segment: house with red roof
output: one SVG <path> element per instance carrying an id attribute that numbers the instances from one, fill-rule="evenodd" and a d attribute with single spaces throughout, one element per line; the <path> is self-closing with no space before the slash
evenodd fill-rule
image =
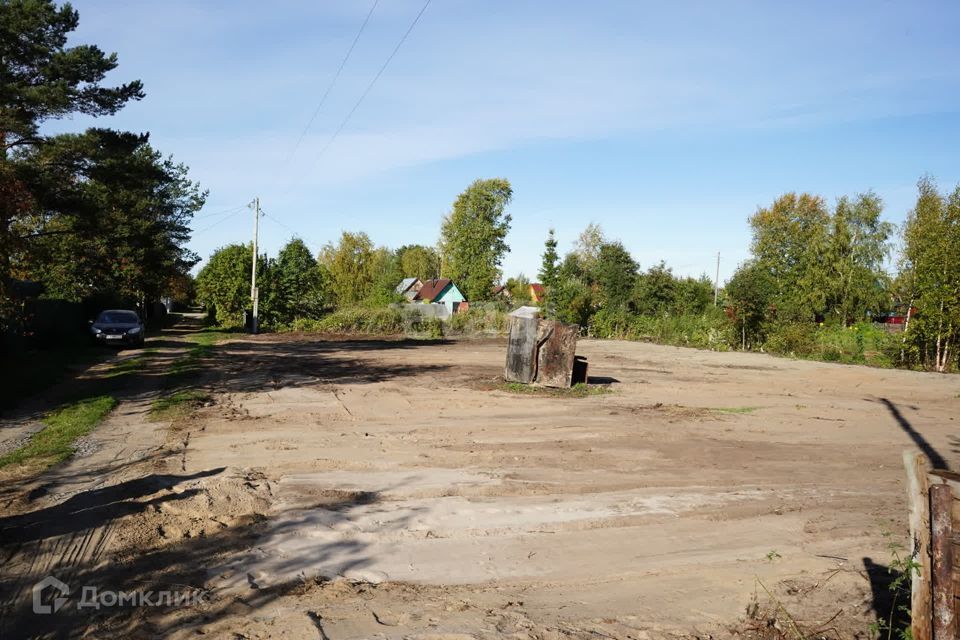
<path id="1" fill-rule="evenodd" d="M 456 285 L 449 279 L 443 278 L 438 279 L 425 280 L 413 300 L 416 302 L 438 304 L 442 304 L 446 306 L 449 314 L 457 313 L 462 304 L 466 302 L 466 298 Z"/>
<path id="2" fill-rule="evenodd" d="M 544 300 L 545 296 L 545 289 L 543 284 L 539 283 L 531 283 L 529 287 L 530 295 L 530 299 L 535 303 L 540 303 Z"/>

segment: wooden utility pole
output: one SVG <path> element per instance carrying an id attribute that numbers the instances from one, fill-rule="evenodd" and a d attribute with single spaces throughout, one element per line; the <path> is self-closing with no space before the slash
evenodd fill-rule
<path id="1" fill-rule="evenodd" d="M 254 199 L 254 227 L 253 240 L 251 288 L 252 310 L 252 316 L 251 329 L 253 334 L 258 334 L 258 291 L 256 283 L 257 272 L 258 244 L 258 232 L 260 212 L 260 205 L 259 196 Z"/>
<path id="2" fill-rule="evenodd" d="M 717 306 L 718 302 L 719 279 L 720 257 L 720 253 L 718 250 L 717 254 L 716 269 L 715 281 L 714 300 L 714 305 Z"/>

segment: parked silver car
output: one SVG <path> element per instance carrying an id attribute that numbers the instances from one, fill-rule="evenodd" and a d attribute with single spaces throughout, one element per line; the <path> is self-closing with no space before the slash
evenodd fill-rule
<path id="1" fill-rule="evenodd" d="M 127 345 L 135 345 L 140 346 L 144 344 L 145 326 L 136 312 L 128 310 L 104 310 L 90 326 L 91 336 L 95 343 L 102 344 Z"/>

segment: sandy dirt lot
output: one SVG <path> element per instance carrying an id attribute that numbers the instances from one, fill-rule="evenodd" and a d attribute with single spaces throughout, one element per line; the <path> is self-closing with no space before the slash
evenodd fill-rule
<path id="1" fill-rule="evenodd" d="M 212 395 L 190 417 L 142 430 L 150 446 L 97 487 L 99 494 L 47 491 L 40 497 L 9 501 L 0 528 L 7 535 L 5 585 L 14 591 L 65 565 L 72 583 L 122 589 L 141 584 L 203 590 L 203 602 L 190 607 L 87 608 L 72 635 L 149 637 L 312 638 L 631 638 L 748 635 L 765 625 L 773 595 L 804 627 L 834 637 L 864 637 L 886 603 L 892 542 L 907 545 L 903 450 L 920 447 L 941 464 L 956 468 L 960 378 L 610 341 L 580 341 L 578 352 L 589 358 L 592 381 L 604 392 L 577 397 L 516 394 L 499 383 L 506 348 L 503 340 L 437 342 L 320 339 L 315 336 L 286 335 L 239 339 L 218 346 L 199 385 Z M 63 635 L 65 622 L 33 618 L 8 597 L 7 629 Z M 95 552 L 56 556 L 57 540 L 87 536 L 97 530 Z M 121 423 L 144 424 L 144 395 L 116 425 L 128 442 L 141 437 Z"/>

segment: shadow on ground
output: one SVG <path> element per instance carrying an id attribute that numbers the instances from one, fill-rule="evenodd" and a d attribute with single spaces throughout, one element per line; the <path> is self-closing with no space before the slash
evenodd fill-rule
<path id="1" fill-rule="evenodd" d="M 879 402 L 885 406 L 897 424 L 904 432 L 923 453 L 928 459 L 933 469 L 950 470 L 950 465 L 937 449 L 918 431 L 914 428 L 912 424 L 904 415 L 897 404 L 886 398 L 879 398 Z"/>
<path id="2" fill-rule="evenodd" d="M 902 572 L 889 566 L 877 564 L 869 557 L 863 557 L 864 569 L 869 580 L 872 593 L 871 606 L 876 617 L 878 626 L 881 632 L 879 637 L 887 637 L 887 630 L 892 630 L 890 637 L 900 637 L 899 632 L 910 627 L 910 582 L 903 576 Z"/>
<path id="3" fill-rule="evenodd" d="M 335 527 L 350 520 L 353 510 L 378 508 L 381 491 L 342 496 L 304 510 L 290 509 L 268 518 L 253 515 L 240 525 L 224 528 L 214 534 L 192 538 L 123 558 L 122 562 L 78 552 L 83 561 L 75 563 L 67 556 L 58 563 L 34 562 L 20 575 L 3 575 L 0 590 L 4 595 L 0 617 L 0 637 L 65 638 L 128 638 L 166 637 L 174 631 L 194 631 L 233 616 L 243 619 L 292 591 L 316 584 L 316 576 L 295 578 L 269 586 L 260 585 L 256 577 L 244 571 L 244 562 L 258 557 L 251 548 L 302 529 L 318 510 L 324 510 Z M 14 556 L 45 548 L 57 550 L 67 538 L 105 527 L 114 520 L 124 527 L 124 518 L 170 500 L 178 500 L 194 494 L 198 489 L 174 492 L 178 485 L 222 473 L 221 468 L 190 475 L 153 475 L 78 496 L 62 504 L 2 520 L 4 538 L 0 548 L 5 564 Z M 286 558 L 274 566 L 278 576 L 302 574 L 304 568 L 336 567 L 340 572 L 363 568 L 374 561 L 367 542 L 353 538 L 312 545 L 309 555 Z M 31 587 L 50 575 L 67 584 L 70 591 L 61 609 L 52 614 L 35 613 Z M 151 606 L 122 606 L 111 596 L 101 601 L 102 607 L 80 607 L 85 589 L 95 588 L 98 592 L 153 593 Z M 227 594 L 209 588 L 211 569 L 226 560 L 231 562 L 230 570 L 245 583 Z M 40 604 L 51 604 L 59 594 L 52 586 L 42 591 Z M 163 600 L 159 593 L 168 591 L 190 599 L 190 603 Z M 390 521 L 389 528 L 402 529 L 409 525 L 409 517 Z"/>
<path id="4" fill-rule="evenodd" d="M 414 350 L 446 343 L 442 340 L 380 339 L 332 339 L 328 337 L 289 334 L 252 336 L 240 333 L 223 333 L 224 342 L 204 347 L 201 359 L 181 368 L 180 375 L 171 378 L 170 370 L 180 364 L 194 343 L 176 339 L 201 329 L 200 319 L 188 317 L 181 323 L 148 340 L 145 352 L 120 351 L 110 364 L 92 368 L 30 400 L 0 423 L 0 452 L 4 447 L 5 427 L 10 427 L 10 433 L 21 433 L 25 425 L 34 425 L 34 431 L 49 412 L 64 404 L 102 395 L 111 395 L 121 402 L 148 401 L 177 390 L 202 384 L 208 391 L 229 392 L 250 392 L 316 384 L 364 384 L 448 369 L 446 365 L 400 364 L 375 363 L 348 354 L 372 351 Z M 10 436 L 9 448 L 18 444 Z"/>
<path id="5" fill-rule="evenodd" d="M 232 557 L 232 566 L 242 567 L 252 546 L 310 526 L 309 517 L 321 509 L 337 522 L 347 522 L 356 509 L 378 509 L 380 491 L 333 497 L 306 510 L 291 509 L 266 518 L 254 514 L 213 532 L 116 558 L 110 555 L 110 532 L 142 521 L 149 512 L 193 498 L 204 491 L 203 481 L 224 472 L 220 467 L 193 474 L 148 473 L 150 469 L 163 470 L 166 451 L 161 449 L 136 461 L 115 460 L 96 468 L 55 468 L 38 477 L 7 483 L 0 491 L 0 499 L 13 514 L 0 517 L 0 637 L 72 638 L 77 637 L 164 637 L 176 631 L 209 625 L 229 616 L 247 616 L 302 585 L 302 581 L 266 587 L 250 576 L 244 592 L 228 596 L 207 592 L 210 567 Z M 172 364 L 185 355 L 190 343 L 160 337 L 147 344 L 158 351 L 144 355 L 144 366 L 115 377 L 104 375 L 74 382 L 74 393 L 94 395 L 110 392 L 123 401 L 146 401 L 189 385 L 219 392 L 248 392 L 320 384 L 366 384 L 443 370 L 448 366 L 375 362 L 362 357 L 363 351 L 414 350 L 437 345 L 437 341 L 379 340 L 277 339 L 230 335 L 227 341 L 207 348 L 197 373 L 171 381 L 166 374 Z M 361 569 L 372 562 L 369 543 L 352 538 L 320 543 L 310 548 L 309 557 L 293 557 L 272 565 L 278 575 L 295 575 L 304 567 L 336 567 L 337 571 Z M 169 606 L 77 608 L 85 586 L 110 591 L 187 591 L 205 596 L 199 605 L 175 608 Z M 34 614 L 31 587 L 49 575 L 67 583 L 71 590 L 65 606 L 57 613 Z M 96 487 L 70 496 L 57 495 L 63 482 Z M 146 475 L 103 487 L 118 475 L 138 472 Z M 387 527 L 405 528 L 407 517 L 391 518 Z M 167 333 L 191 333 L 192 326 Z M 42 596 L 51 599 L 57 594 L 50 588 Z"/>
<path id="6" fill-rule="evenodd" d="M 337 341 L 321 339 L 260 340 L 247 338 L 220 344 L 213 348 L 204 363 L 210 388 L 222 392 L 251 392 L 321 384 L 368 384 L 450 369 L 448 365 L 385 363 L 351 355 L 368 351 L 410 351 L 427 348 L 443 342 L 438 341 L 398 340 L 355 340 Z"/>

